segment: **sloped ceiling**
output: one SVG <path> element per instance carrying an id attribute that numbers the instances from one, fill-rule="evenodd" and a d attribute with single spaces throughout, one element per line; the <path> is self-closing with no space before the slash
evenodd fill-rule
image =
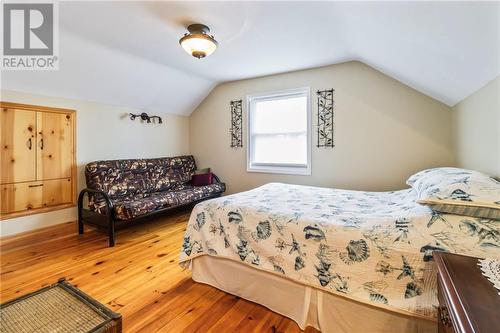
<path id="1" fill-rule="evenodd" d="M 1 88 L 63 97 L 81 99 L 154 111 L 185 115 L 189 115 L 218 83 L 314 67 L 352 60 L 361 61 L 438 100 L 452 106 L 500 74 L 500 2 L 495 2 L 60 2 L 60 71 L 2 71 Z M 200 60 L 187 55 L 177 43 L 188 24 L 197 22 L 207 24 L 220 43 L 219 49 L 210 57 Z"/>

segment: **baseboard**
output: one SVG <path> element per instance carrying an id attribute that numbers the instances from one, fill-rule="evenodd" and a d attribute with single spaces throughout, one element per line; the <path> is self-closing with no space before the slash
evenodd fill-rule
<path id="1" fill-rule="evenodd" d="M 75 221 L 77 218 L 77 209 L 72 207 L 64 209 L 36 214 L 19 217 L 3 220 L 0 223 L 0 237 L 4 237 L 18 235 L 25 232 L 32 231 L 63 223 L 70 221 Z"/>
<path id="2" fill-rule="evenodd" d="M 9 236 L 1 237 L 0 240 L 0 251 L 3 252 L 22 247 L 39 243 L 43 243 L 76 234 L 77 232 L 77 225 L 76 221 L 71 221 L 50 226 L 30 231 L 28 231 Z"/>

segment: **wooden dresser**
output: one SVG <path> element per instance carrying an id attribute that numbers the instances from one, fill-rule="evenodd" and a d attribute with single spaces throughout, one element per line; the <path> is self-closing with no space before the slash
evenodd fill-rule
<path id="1" fill-rule="evenodd" d="M 488 280 L 483 276 L 479 267 L 477 258 L 440 252 L 434 252 L 433 256 L 437 266 L 438 272 L 438 290 L 439 308 L 438 329 L 440 333 L 445 332 L 467 332 L 496 333 L 500 332 L 500 296 L 498 292 Z"/>
<path id="2" fill-rule="evenodd" d="M 76 199 L 75 125 L 75 111 L 71 110 L 13 103 L 1 102 L 0 121 L 0 219 L 4 219 L 41 212 L 74 206 Z"/>

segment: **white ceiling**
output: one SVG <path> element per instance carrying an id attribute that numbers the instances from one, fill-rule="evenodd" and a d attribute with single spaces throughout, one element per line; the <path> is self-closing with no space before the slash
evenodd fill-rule
<path id="1" fill-rule="evenodd" d="M 2 72 L 2 88 L 48 95 L 88 100 L 161 112 L 189 115 L 217 83 L 325 65 L 351 60 L 359 60 L 448 105 L 454 105 L 500 74 L 500 2 L 208 2 L 61 2 L 60 7 L 60 71 L 38 71 Z M 220 48 L 208 58 L 199 60 L 187 55 L 177 43 L 189 23 L 206 23 L 220 43 Z"/>

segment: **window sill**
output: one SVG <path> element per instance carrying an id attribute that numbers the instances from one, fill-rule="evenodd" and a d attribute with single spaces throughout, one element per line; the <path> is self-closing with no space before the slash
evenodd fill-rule
<path id="1" fill-rule="evenodd" d="M 302 167 L 277 166 L 252 165 L 248 165 L 247 168 L 247 172 L 266 173 L 277 174 L 300 175 L 311 175 L 311 168 L 306 166 Z"/>

